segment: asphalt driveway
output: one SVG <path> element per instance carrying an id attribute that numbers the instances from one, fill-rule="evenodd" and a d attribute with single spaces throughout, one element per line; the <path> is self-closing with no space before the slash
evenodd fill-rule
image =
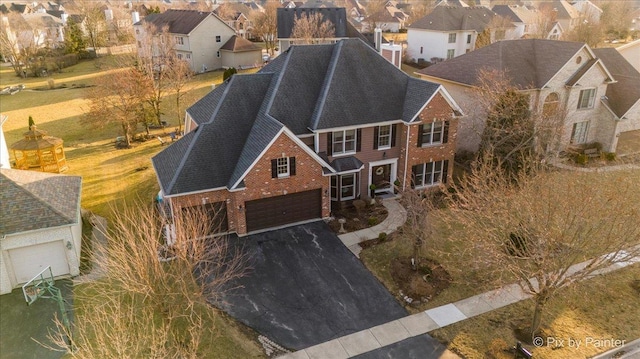
<path id="1" fill-rule="evenodd" d="M 240 238 L 230 237 L 231 244 L 241 246 L 249 256 L 250 273 L 233 284 L 242 286 L 226 294 L 223 299 L 226 303 L 217 305 L 229 314 L 279 344 L 290 349 L 298 350 L 403 317 L 408 314 L 384 287 L 340 241 L 323 221 L 312 223 Z"/>

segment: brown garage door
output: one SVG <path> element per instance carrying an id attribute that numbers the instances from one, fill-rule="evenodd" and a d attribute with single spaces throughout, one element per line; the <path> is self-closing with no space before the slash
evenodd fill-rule
<path id="1" fill-rule="evenodd" d="M 321 189 L 313 190 L 251 201 L 245 202 L 247 230 L 249 232 L 267 228 L 280 226 L 288 224 L 316 218 L 321 218 L 322 208 L 322 204 Z"/>
<path id="2" fill-rule="evenodd" d="M 226 202 L 222 201 L 220 202 L 208 203 L 203 206 L 184 207 L 182 210 L 184 215 L 198 216 L 202 210 L 204 211 L 208 217 L 209 221 L 209 234 L 218 233 L 223 233 L 228 231 L 228 222 L 227 217 Z"/>

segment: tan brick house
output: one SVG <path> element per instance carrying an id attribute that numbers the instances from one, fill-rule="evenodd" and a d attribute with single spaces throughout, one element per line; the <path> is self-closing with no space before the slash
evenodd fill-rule
<path id="1" fill-rule="evenodd" d="M 222 215 L 217 217 L 221 230 L 242 234 L 329 217 L 332 205 L 347 202 L 368 194 L 372 183 L 377 194 L 393 191 L 394 181 L 402 188 L 412 187 L 425 188 L 447 182 L 452 173 L 458 118 L 462 112 L 442 86 L 411 77 L 396 68 L 360 39 L 351 39 L 323 45 L 293 46 L 256 74 L 234 75 L 187 110 L 186 135 L 153 158 L 153 164 L 160 184 L 162 201 L 169 204 L 172 213 L 191 206 L 205 206 Z"/>

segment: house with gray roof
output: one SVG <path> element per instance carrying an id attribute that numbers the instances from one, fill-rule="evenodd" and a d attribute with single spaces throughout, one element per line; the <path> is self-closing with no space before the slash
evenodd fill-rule
<path id="1" fill-rule="evenodd" d="M 332 43 L 342 39 L 357 38 L 367 42 L 367 38 L 362 35 L 348 20 L 345 8 L 331 7 L 304 7 L 288 8 L 277 8 L 277 36 L 280 51 L 286 51 L 291 45 L 298 44 L 302 44 L 301 39 L 297 39 L 293 37 L 293 31 L 296 20 L 302 17 L 306 17 L 316 13 L 322 14 L 323 22 L 327 21 L 333 25 L 334 31 L 334 36 L 330 38 L 318 39 L 319 42 L 328 43 Z M 371 42 L 369 46 L 374 46 Z"/>
<path id="2" fill-rule="evenodd" d="M 160 40 L 158 34 L 166 28 L 171 39 L 178 58 L 188 62 L 192 71 L 197 72 L 204 72 L 221 68 L 223 64 L 221 47 L 235 35 L 235 30 L 213 13 L 194 10 L 176 10 L 172 9 L 159 14 L 149 14 L 142 20 L 134 24 L 135 37 L 139 55 L 145 57 L 154 56 L 163 45 L 159 44 Z M 147 34 L 150 30 L 153 34 Z"/>
<path id="3" fill-rule="evenodd" d="M 0 254 L 0 294 L 9 293 L 14 288 L 30 280 L 48 266 L 50 266 L 54 276 L 78 275 L 81 250 L 82 223 L 80 215 L 81 178 L 77 176 L 69 176 L 30 171 L 0 168 Z"/>
<path id="4" fill-rule="evenodd" d="M 507 28 L 491 28 L 492 22 L 498 15 L 484 6 L 469 7 L 437 6 L 431 13 L 422 18 L 416 20 L 408 26 L 406 52 L 408 57 L 414 61 L 430 61 L 435 63 L 462 55 L 475 49 L 478 36 L 488 29 L 490 33 L 491 42 L 505 38 Z"/>
<path id="5" fill-rule="evenodd" d="M 640 130 L 638 103 L 640 96 L 640 79 L 636 70 L 614 49 L 593 50 L 586 43 L 538 39 L 522 39 L 501 41 L 448 61 L 417 71 L 421 78 L 443 84 L 462 107 L 467 110 L 467 118 L 460 124 L 458 148 L 473 151 L 478 150 L 485 114 L 472 111 L 479 108 L 476 91 L 484 72 L 493 72 L 505 76 L 513 86 L 529 96 L 531 110 L 535 113 L 547 113 L 551 110 L 564 114 L 560 125 L 561 138 L 553 150 L 560 150 L 595 142 L 601 143 L 603 151 L 616 152 L 621 142 Z"/>
<path id="6" fill-rule="evenodd" d="M 216 215 L 213 219 L 220 232 L 235 232 L 241 235 L 261 230 L 329 217 L 333 207 L 347 205 L 355 199 L 370 195 L 391 192 L 395 185 L 402 189 L 410 187 L 425 188 L 445 183 L 451 178 L 458 120 L 462 112 L 443 86 L 408 76 L 359 39 L 345 39 L 333 44 L 293 46 L 255 74 L 235 75 L 186 110 L 185 136 L 153 157 L 153 165 L 160 185 L 162 201 L 168 204 L 174 216 L 186 208 L 203 206 Z"/>

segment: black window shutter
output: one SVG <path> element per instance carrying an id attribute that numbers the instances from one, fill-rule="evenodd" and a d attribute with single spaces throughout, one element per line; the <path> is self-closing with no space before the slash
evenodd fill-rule
<path id="1" fill-rule="evenodd" d="M 290 176 L 292 176 L 296 175 L 296 166 L 295 157 L 289 157 L 289 170 Z"/>
<path id="2" fill-rule="evenodd" d="M 332 138 L 332 132 L 328 132 L 327 135 L 327 155 L 330 156 L 332 155 L 332 145 L 333 147 Z"/>
<path id="3" fill-rule="evenodd" d="M 378 149 L 379 145 L 378 141 L 379 131 L 379 126 L 375 126 L 377 127 L 374 127 L 374 134 L 373 145 L 373 149 Z"/>
<path id="4" fill-rule="evenodd" d="M 357 129 L 356 138 L 356 152 L 360 152 L 361 150 L 361 129 Z"/>
<path id="5" fill-rule="evenodd" d="M 272 161 L 271 159 L 271 164 L 272 178 L 277 178 L 277 159 L 273 159 Z"/>
<path id="6" fill-rule="evenodd" d="M 397 124 L 395 124 L 391 126 L 391 147 L 395 147 L 396 143 L 396 136 L 397 128 Z"/>
<path id="7" fill-rule="evenodd" d="M 419 124 L 418 130 L 417 143 L 417 147 L 421 147 L 422 145 L 422 140 L 424 128 L 424 126 L 422 123 L 420 126 Z"/>
<path id="8" fill-rule="evenodd" d="M 443 143 L 447 143 L 448 141 L 448 136 L 450 121 L 444 121 L 443 130 L 443 137 L 442 141 Z"/>
<path id="9" fill-rule="evenodd" d="M 442 183 L 447 183 L 448 171 L 449 160 L 444 160 L 443 166 L 442 177 Z"/>
<path id="10" fill-rule="evenodd" d="M 417 166 L 413 165 L 415 166 L 412 166 L 411 181 L 411 187 L 414 188 L 416 184 L 415 185 L 416 178 Z"/>

